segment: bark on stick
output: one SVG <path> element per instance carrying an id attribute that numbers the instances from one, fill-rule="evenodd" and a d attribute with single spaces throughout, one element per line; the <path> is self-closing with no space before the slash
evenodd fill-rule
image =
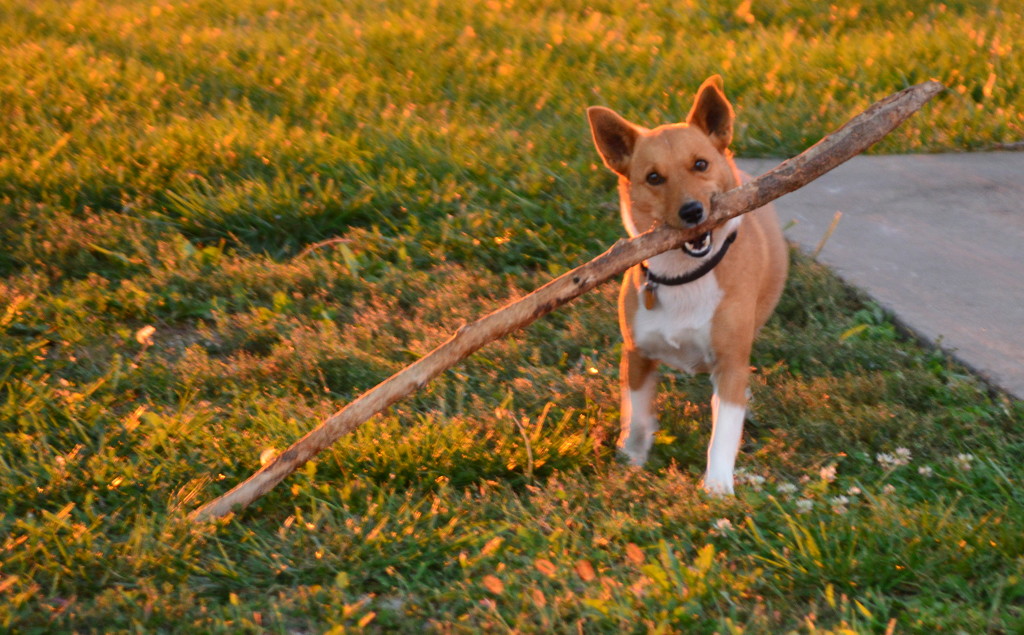
<path id="1" fill-rule="evenodd" d="M 644 260 L 681 245 L 731 218 L 746 213 L 805 185 L 879 141 L 945 87 L 931 80 L 906 89 L 879 101 L 807 150 L 748 183 L 713 197 L 709 219 L 700 226 L 687 230 L 658 228 L 628 240 L 619 240 L 609 250 L 587 263 L 559 277 L 521 299 L 461 328 L 447 341 L 425 356 L 365 393 L 331 416 L 235 488 L 192 512 L 193 520 L 217 518 L 249 505 L 309 460 L 376 414 L 422 387 L 430 380 L 488 343 L 517 330 Z"/>

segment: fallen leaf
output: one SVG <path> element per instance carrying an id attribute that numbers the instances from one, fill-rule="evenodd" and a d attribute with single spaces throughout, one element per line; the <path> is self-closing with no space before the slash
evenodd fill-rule
<path id="1" fill-rule="evenodd" d="M 539 558 L 535 560 L 534 564 L 537 570 L 549 577 L 554 577 L 557 571 L 556 566 L 549 560 L 543 558 Z"/>
<path id="2" fill-rule="evenodd" d="M 543 593 L 538 589 L 533 589 L 531 592 L 534 602 L 537 607 L 542 608 L 546 606 L 546 599 Z"/>
<path id="3" fill-rule="evenodd" d="M 501 580 L 495 576 L 491 575 L 488 575 L 483 578 L 483 584 L 487 590 L 496 595 L 502 594 L 504 590 L 504 586 Z"/>
<path id="4" fill-rule="evenodd" d="M 597 577 L 592 564 L 585 560 L 579 560 L 575 565 L 575 570 L 581 579 L 588 582 L 593 580 Z"/>
<path id="5" fill-rule="evenodd" d="M 643 563 L 645 559 L 643 551 L 634 543 L 628 543 L 626 547 L 626 554 L 628 559 L 634 564 L 639 565 Z"/>

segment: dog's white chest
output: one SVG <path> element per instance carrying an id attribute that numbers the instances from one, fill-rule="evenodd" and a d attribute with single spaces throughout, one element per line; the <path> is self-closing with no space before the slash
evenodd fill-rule
<path id="1" fill-rule="evenodd" d="M 637 346 L 647 357 L 659 360 L 682 371 L 690 373 L 708 371 L 715 360 L 711 344 L 711 330 L 714 315 L 723 294 L 713 272 L 691 283 L 678 286 L 658 286 L 656 290 L 657 300 L 653 309 L 645 308 L 641 288 L 636 291 L 641 295 L 633 322 L 633 336 Z"/>

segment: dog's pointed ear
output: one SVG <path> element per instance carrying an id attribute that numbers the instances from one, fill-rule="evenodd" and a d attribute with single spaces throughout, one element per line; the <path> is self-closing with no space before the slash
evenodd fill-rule
<path id="1" fill-rule="evenodd" d="M 711 76 L 701 85 L 691 110 L 687 117 L 687 123 L 704 131 L 712 140 L 718 149 L 722 151 L 732 142 L 733 130 L 734 112 L 730 103 L 724 94 L 722 77 L 718 75 Z"/>
<path id="2" fill-rule="evenodd" d="M 607 167 L 618 174 L 623 176 L 627 175 L 630 160 L 637 140 L 641 133 L 642 129 L 626 120 L 614 111 L 604 107 L 594 106 L 587 109 L 587 114 L 596 147 Z"/>

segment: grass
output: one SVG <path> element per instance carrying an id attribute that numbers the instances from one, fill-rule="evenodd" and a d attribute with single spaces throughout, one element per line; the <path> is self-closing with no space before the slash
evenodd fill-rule
<path id="1" fill-rule="evenodd" d="M 611 177 L 599 165 L 582 115 L 585 105 L 602 102 L 641 122 L 679 119 L 701 79 L 720 71 L 741 116 L 736 149 L 742 156 L 795 154 L 877 98 L 930 77 L 951 87 L 875 151 L 921 152 L 993 148 L 1022 138 L 1024 4 L 998 3 L 781 3 L 461 2 L 260 0 L 167 2 L 4 2 L 0 32 L 0 435 L 0 629 L 15 632 L 344 632 L 349 630 L 471 632 L 1018 632 L 1024 628 L 1024 405 L 992 393 L 955 363 L 901 335 L 888 316 L 799 253 L 783 303 L 757 345 L 754 418 L 741 459 L 743 485 L 737 499 L 709 500 L 696 489 L 709 430 L 706 381 L 670 373 L 660 402 L 663 426 L 649 470 L 632 471 L 614 459 L 618 338 L 611 285 L 475 355 L 322 455 L 244 513 L 223 522 L 192 526 L 185 513 L 238 482 L 337 407 L 433 347 L 463 323 L 591 257 L 620 236 Z"/>

